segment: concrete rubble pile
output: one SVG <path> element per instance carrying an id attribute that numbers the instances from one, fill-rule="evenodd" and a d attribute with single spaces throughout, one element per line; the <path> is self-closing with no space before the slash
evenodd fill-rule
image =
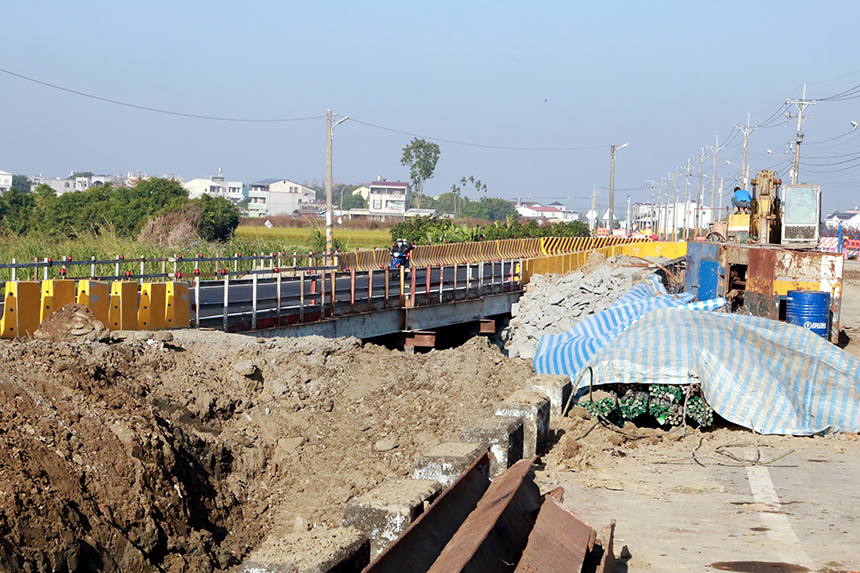
<path id="1" fill-rule="evenodd" d="M 512 320 L 500 333 L 505 350 L 511 358 L 518 357 L 529 360 L 533 359 L 542 335 L 565 332 L 587 317 L 605 310 L 634 285 L 654 274 L 655 270 L 647 267 L 645 262 L 625 256 L 619 256 L 608 259 L 600 253 L 592 253 L 586 264 L 576 271 L 563 275 L 535 275 L 531 277 L 525 294 L 512 307 Z"/>

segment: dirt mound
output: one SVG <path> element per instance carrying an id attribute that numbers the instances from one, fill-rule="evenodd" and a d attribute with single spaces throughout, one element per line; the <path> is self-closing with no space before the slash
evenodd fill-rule
<path id="1" fill-rule="evenodd" d="M 410 355 L 351 340 L 313 338 L 265 340 L 213 332 L 179 331 L 168 345 L 130 337 L 117 344 L 33 341 L 0 343 L 0 447 L 7 455 L 0 457 L 0 569 L 74 571 L 78 566 L 96 564 L 102 571 L 222 571 L 236 565 L 265 538 L 286 537 L 299 522 L 314 526 L 339 526 L 345 503 L 392 475 L 406 476 L 415 456 L 436 443 L 456 438 L 461 428 L 486 413 L 533 374 L 527 362 L 508 360 L 484 339 L 474 339 L 458 349 Z"/>
<path id="2" fill-rule="evenodd" d="M 108 329 L 87 306 L 73 303 L 66 305 L 50 314 L 41 324 L 33 335 L 37 340 L 52 341 L 74 340 L 80 342 L 93 342 L 106 340 L 110 334 Z"/>

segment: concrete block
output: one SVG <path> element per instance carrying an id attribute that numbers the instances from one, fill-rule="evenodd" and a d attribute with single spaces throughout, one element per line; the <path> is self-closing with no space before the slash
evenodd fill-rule
<path id="1" fill-rule="evenodd" d="M 461 435 L 462 441 L 469 441 L 481 444 L 483 448 L 488 448 L 493 456 L 490 463 L 489 478 L 493 479 L 523 457 L 523 422 L 519 417 L 497 416 L 490 415 L 480 419 L 472 427 L 463 429 Z"/>
<path id="2" fill-rule="evenodd" d="M 423 455 L 416 458 L 412 475 L 413 479 L 435 480 L 447 489 L 486 449 L 481 445 L 471 442 L 447 442 L 439 444 Z"/>
<path id="3" fill-rule="evenodd" d="M 361 531 L 371 540 L 371 560 L 395 540 L 424 510 L 442 491 L 442 484 L 432 480 L 417 480 L 401 478 L 389 478 L 379 486 L 359 497 L 347 503 L 344 513 L 343 524 L 346 528 L 351 526 Z"/>
<path id="4" fill-rule="evenodd" d="M 542 455 L 546 450 L 548 444 L 550 417 L 550 399 L 541 392 L 526 390 L 521 390 L 513 394 L 497 407 L 496 414 L 500 416 L 512 416 L 521 418 L 523 422 L 523 458 L 529 458 L 536 455 Z"/>
<path id="5" fill-rule="evenodd" d="M 321 527 L 307 531 L 294 533 L 281 537 L 270 536 L 237 568 L 237 573 L 328 573 L 332 572 L 345 573 L 359 573 L 370 563 L 370 543 L 366 536 L 360 531 L 354 528 L 331 528 Z"/>
<path id="6" fill-rule="evenodd" d="M 561 416 L 563 408 L 570 396 L 572 391 L 572 384 L 570 378 L 564 375 L 549 375 L 543 374 L 531 378 L 526 384 L 526 390 L 530 389 L 539 391 L 546 395 L 550 401 L 550 411 L 552 416 Z"/>

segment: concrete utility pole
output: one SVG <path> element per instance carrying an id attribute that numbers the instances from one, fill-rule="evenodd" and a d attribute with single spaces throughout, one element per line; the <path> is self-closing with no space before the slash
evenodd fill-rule
<path id="1" fill-rule="evenodd" d="M 742 183 L 743 189 L 748 190 L 749 184 L 749 170 L 747 162 L 748 140 L 749 135 L 752 130 L 756 129 L 755 127 L 751 128 L 750 125 L 750 115 L 748 112 L 748 117 L 747 124 L 744 126 L 735 125 L 735 128 L 743 130 L 744 136 L 742 170 Z"/>
<path id="2" fill-rule="evenodd" d="M 724 148 L 720 147 L 718 143 L 719 139 L 716 135 L 715 145 L 707 147 L 713 151 L 712 188 L 711 207 L 711 221 L 716 221 L 715 212 L 716 179 L 717 157 L 718 152 Z"/>
<path id="3" fill-rule="evenodd" d="M 660 187 L 660 193 L 659 197 L 660 203 L 660 211 L 657 215 L 657 219 L 658 237 L 660 234 L 660 215 L 663 214 L 663 221 L 664 225 L 663 238 L 665 238 L 665 223 L 666 219 L 663 207 L 668 200 L 668 178 L 661 178 Z M 663 187 L 664 181 L 666 192 L 665 196 L 666 198 L 664 202 Z"/>
<path id="4" fill-rule="evenodd" d="M 689 178 L 691 169 L 690 166 L 690 159 L 688 159 L 687 164 L 685 178 L 685 197 L 684 216 L 683 220 L 684 224 L 684 234 L 685 240 L 689 240 L 689 205 L 690 201 L 689 186 Z"/>
<path id="5" fill-rule="evenodd" d="M 332 111 L 328 108 L 326 116 L 327 165 L 326 188 L 326 254 L 330 256 L 333 252 L 333 246 L 332 223 L 333 219 L 332 202 L 332 150 L 333 128 L 350 118 L 345 117 L 333 124 L 332 123 Z"/>
<path id="6" fill-rule="evenodd" d="M 664 240 L 668 240 L 669 232 L 669 204 L 670 200 L 669 187 L 669 183 L 672 177 L 672 173 L 668 172 L 666 180 L 666 195 L 664 223 Z"/>
<path id="7" fill-rule="evenodd" d="M 674 203 L 672 207 L 672 238 L 673 242 L 677 240 L 677 198 L 678 194 L 677 183 L 677 170 L 674 174 L 673 182 L 674 190 Z"/>
<path id="8" fill-rule="evenodd" d="M 695 236 L 699 236 L 699 230 L 701 226 L 701 212 L 703 200 L 702 171 L 704 156 L 704 148 L 702 148 L 702 152 L 699 157 L 699 162 L 697 196 L 697 203 L 695 221 L 696 227 L 695 232 Z"/>
<path id="9" fill-rule="evenodd" d="M 645 187 L 651 189 L 651 201 L 649 209 L 648 217 L 649 225 L 653 231 L 653 222 L 654 216 L 655 200 L 656 182 L 653 180 L 649 180 L 645 182 Z M 640 220 L 641 218 L 641 212 L 640 214 Z"/>
<path id="10" fill-rule="evenodd" d="M 626 143 L 619 146 L 615 144 L 611 144 L 610 182 L 609 197 L 609 208 L 608 212 L 609 222 L 609 235 L 611 238 L 614 218 L 614 185 L 615 161 L 616 151 L 625 147 L 629 144 Z"/>
<path id="11" fill-rule="evenodd" d="M 627 197 L 627 208 L 625 228 L 625 234 L 628 238 L 630 236 L 631 226 L 631 199 L 629 194 Z"/>
<path id="12" fill-rule="evenodd" d="M 792 179 L 792 184 L 797 184 L 799 176 L 799 168 L 800 146 L 803 140 L 802 123 L 804 119 L 812 119 L 813 116 L 803 117 L 803 112 L 805 108 L 816 103 L 814 100 L 809 101 L 805 100 L 806 86 L 804 82 L 803 87 L 803 95 L 800 100 L 794 99 L 788 99 L 786 102 L 787 105 L 796 105 L 798 112 L 796 116 L 787 115 L 788 119 L 796 117 L 798 121 L 792 171 L 791 175 Z"/>

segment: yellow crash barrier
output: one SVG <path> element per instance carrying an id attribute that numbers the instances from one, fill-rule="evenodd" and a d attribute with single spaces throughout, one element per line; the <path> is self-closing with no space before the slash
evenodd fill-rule
<path id="1" fill-rule="evenodd" d="M 82 305 L 87 306 L 101 322 L 107 326 L 109 325 L 110 311 L 111 306 L 110 301 L 110 284 L 98 281 L 78 280 L 77 297 L 77 302 Z"/>
<path id="2" fill-rule="evenodd" d="M 138 326 L 138 283 L 134 282 L 123 281 L 111 283 L 109 318 L 107 326 L 111 330 L 137 330 Z"/>
<path id="3" fill-rule="evenodd" d="M 166 303 L 165 314 L 166 328 L 185 328 L 190 327 L 190 311 L 189 284 L 182 282 L 168 282 L 166 285 Z"/>
<path id="4" fill-rule="evenodd" d="M 40 323 L 40 283 L 35 281 L 7 281 L 5 287 L 5 292 L 3 312 L 0 322 L 0 338 L 14 338 L 18 336 L 28 336 L 34 334 Z"/>
<path id="5" fill-rule="evenodd" d="M 64 279 L 54 279 L 41 281 L 41 302 L 40 323 L 44 321 L 50 314 L 68 304 L 75 303 L 75 281 Z"/>
<path id="6" fill-rule="evenodd" d="M 167 327 L 165 310 L 166 306 L 166 283 L 145 283 L 141 285 L 139 307 L 137 316 L 138 322 L 138 328 L 142 330 L 152 330 L 163 329 Z"/>

